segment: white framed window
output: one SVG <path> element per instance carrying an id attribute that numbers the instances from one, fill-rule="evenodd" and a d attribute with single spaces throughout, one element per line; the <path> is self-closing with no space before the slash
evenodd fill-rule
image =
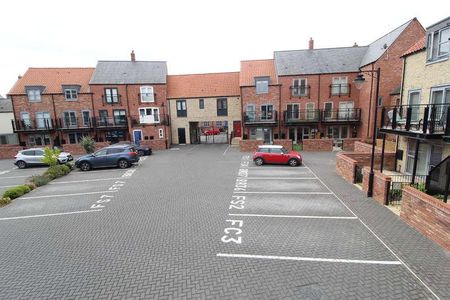
<path id="1" fill-rule="evenodd" d="M 408 92 L 408 104 L 411 108 L 411 120 L 412 122 L 416 122 L 419 121 L 419 115 L 421 92 L 420 90 L 411 90 L 409 91 Z M 405 116 L 404 116 L 405 118 L 407 117 Z"/>
<path id="2" fill-rule="evenodd" d="M 105 88 L 104 91 L 104 98 L 105 102 L 110 104 L 115 103 L 119 103 L 119 96 L 117 88 Z"/>
<path id="3" fill-rule="evenodd" d="M 255 78 L 256 94 L 265 94 L 269 92 L 269 77 L 263 77 L 259 78 Z"/>
<path id="4" fill-rule="evenodd" d="M 291 104 L 287 104 L 287 119 L 299 119 L 300 108 L 300 104 L 296 103 L 289 103 Z"/>
<path id="5" fill-rule="evenodd" d="M 202 127 L 209 127 L 210 126 L 210 122 L 208 121 L 204 121 L 202 125 L 204 126 Z"/>
<path id="6" fill-rule="evenodd" d="M 153 102 L 155 101 L 154 96 L 154 90 L 152 86 L 141 86 L 140 89 L 140 96 L 141 102 Z"/>
<path id="7" fill-rule="evenodd" d="M 21 112 L 20 115 L 22 123 L 25 128 L 29 128 L 31 127 L 31 123 L 30 114 L 27 112 Z"/>
<path id="8" fill-rule="evenodd" d="M 347 94 L 348 92 L 348 78 L 345 76 L 340 76 L 338 77 L 333 77 L 332 80 L 332 89 L 331 94 L 334 95 L 338 95 Z"/>
<path id="9" fill-rule="evenodd" d="M 74 111 L 65 111 L 67 112 L 63 112 L 63 116 L 65 127 L 76 127 L 77 125 L 77 121 L 76 112 Z"/>
<path id="10" fill-rule="evenodd" d="M 313 102 L 308 102 L 310 103 L 306 103 L 306 119 L 311 120 L 312 120 L 316 117 L 315 110 L 315 103 Z"/>
<path id="11" fill-rule="evenodd" d="M 91 118 L 90 111 L 88 110 L 83 110 L 82 112 L 83 126 L 88 127 L 90 127 L 91 123 Z"/>
<path id="12" fill-rule="evenodd" d="M 292 91 L 292 95 L 295 96 L 306 96 L 307 94 L 307 79 L 305 78 L 298 78 L 300 79 L 295 79 L 293 80 Z"/>
<path id="13" fill-rule="evenodd" d="M 355 118 L 354 102 L 352 101 L 342 101 L 340 102 L 339 103 L 339 111 L 338 115 L 339 119 L 351 119 Z"/>
<path id="14" fill-rule="evenodd" d="M 159 108 L 151 107 L 141 107 L 143 108 L 139 108 L 139 112 L 140 122 L 142 124 L 150 124 L 159 123 L 160 121 Z"/>
<path id="15" fill-rule="evenodd" d="M 69 101 L 74 101 L 78 100 L 78 91 L 75 89 L 64 89 L 65 99 Z"/>
<path id="16" fill-rule="evenodd" d="M 333 111 L 332 113 L 333 109 L 333 102 L 325 102 L 324 105 L 324 118 L 327 119 L 331 119 L 332 117 Z"/>
<path id="17" fill-rule="evenodd" d="M 31 102 L 37 102 L 41 101 L 41 90 L 39 89 L 28 89 L 27 92 L 28 100 Z"/>
<path id="18" fill-rule="evenodd" d="M 435 31 L 428 34 L 427 49 L 427 57 L 428 61 L 439 60 L 437 59 L 445 58 L 449 56 L 450 46 L 450 27 L 446 27 Z"/>
<path id="19" fill-rule="evenodd" d="M 36 124 L 37 128 L 51 128 L 52 126 L 49 112 L 36 112 Z"/>
<path id="20" fill-rule="evenodd" d="M 160 139 L 164 138 L 164 130 L 161 128 L 158 129 L 158 134 Z"/>

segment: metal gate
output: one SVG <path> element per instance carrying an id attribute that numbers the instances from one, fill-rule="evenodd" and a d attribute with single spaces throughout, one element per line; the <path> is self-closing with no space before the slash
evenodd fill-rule
<path id="1" fill-rule="evenodd" d="M 388 201 L 388 205 L 400 205 L 402 197 L 402 191 L 403 187 L 411 185 L 419 189 L 425 188 L 426 175 L 416 175 L 415 178 L 414 183 L 412 183 L 412 175 L 391 175 L 391 181 L 389 190 Z"/>
<path id="2" fill-rule="evenodd" d="M 227 121 L 207 121 L 203 122 L 200 122 L 198 130 L 199 138 L 199 143 L 204 144 L 225 144 L 229 143 L 229 130 Z"/>

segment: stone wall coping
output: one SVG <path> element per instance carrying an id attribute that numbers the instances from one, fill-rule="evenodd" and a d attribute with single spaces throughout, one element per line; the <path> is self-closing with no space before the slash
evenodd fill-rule
<path id="1" fill-rule="evenodd" d="M 440 210 L 447 214 L 450 214 L 450 204 L 439 200 L 432 196 L 418 190 L 413 187 L 409 186 L 407 186 L 403 188 L 403 192 L 408 194 L 413 198 L 420 200 L 427 203 Z"/>

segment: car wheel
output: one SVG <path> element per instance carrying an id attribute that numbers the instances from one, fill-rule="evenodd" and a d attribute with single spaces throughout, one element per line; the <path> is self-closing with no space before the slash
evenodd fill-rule
<path id="1" fill-rule="evenodd" d="M 255 161 L 254 161 L 257 166 L 260 166 L 264 164 L 264 160 L 263 159 L 259 157 L 260 158 L 256 158 Z"/>
<path id="2" fill-rule="evenodd" d="M 288 162 L 288 163 L 291 167 L 295 167 L 299 165 L 299 163 L 297 159 L 290 159 Z"/>
<path id="3" fill-rule="evenodd" d="M 19 169 L 23 169 L 26 168 L 27 164 L 23 161 L 18 161 L 16 164 Z"/>
<path id="4" fill-rule="evenodd" d="M 122 159 L 118 161 L 118 164 L 119 168 L 123 169 L 128 168 L 130 164 L 129 163 L 127 160 L 123 159 Z"/>
<path id="5" fill-rule="evenodd" d="M 82 162 L 80 165 L 80 169 L 83 171 L 89 171 L 91 168 L 91 164 L 87 162 Z"/>
<path id="6" fill-rule="evenodd" d="M 140 156 L 144 156 L 145 154 L 146 153 L 142 150 L 138 150 L 138 155 Z"/>

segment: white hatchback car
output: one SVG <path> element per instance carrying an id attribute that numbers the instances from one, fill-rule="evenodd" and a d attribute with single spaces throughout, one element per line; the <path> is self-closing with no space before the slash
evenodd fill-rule
<path id="1" fill-rule="evenodd" d="M 19 151 L 15 157 L 15 161 L 14 163 L 18 168 L 23 169 L 29 166 L 46 165 L 42 161 L 44 154 L 44 148 L 32 148 L 28 149 Z M 73 158 L 71 154 L 67 152 L 61 152 L 58 157 L 58 162 L 61 164 L 71 161 Z"/>

